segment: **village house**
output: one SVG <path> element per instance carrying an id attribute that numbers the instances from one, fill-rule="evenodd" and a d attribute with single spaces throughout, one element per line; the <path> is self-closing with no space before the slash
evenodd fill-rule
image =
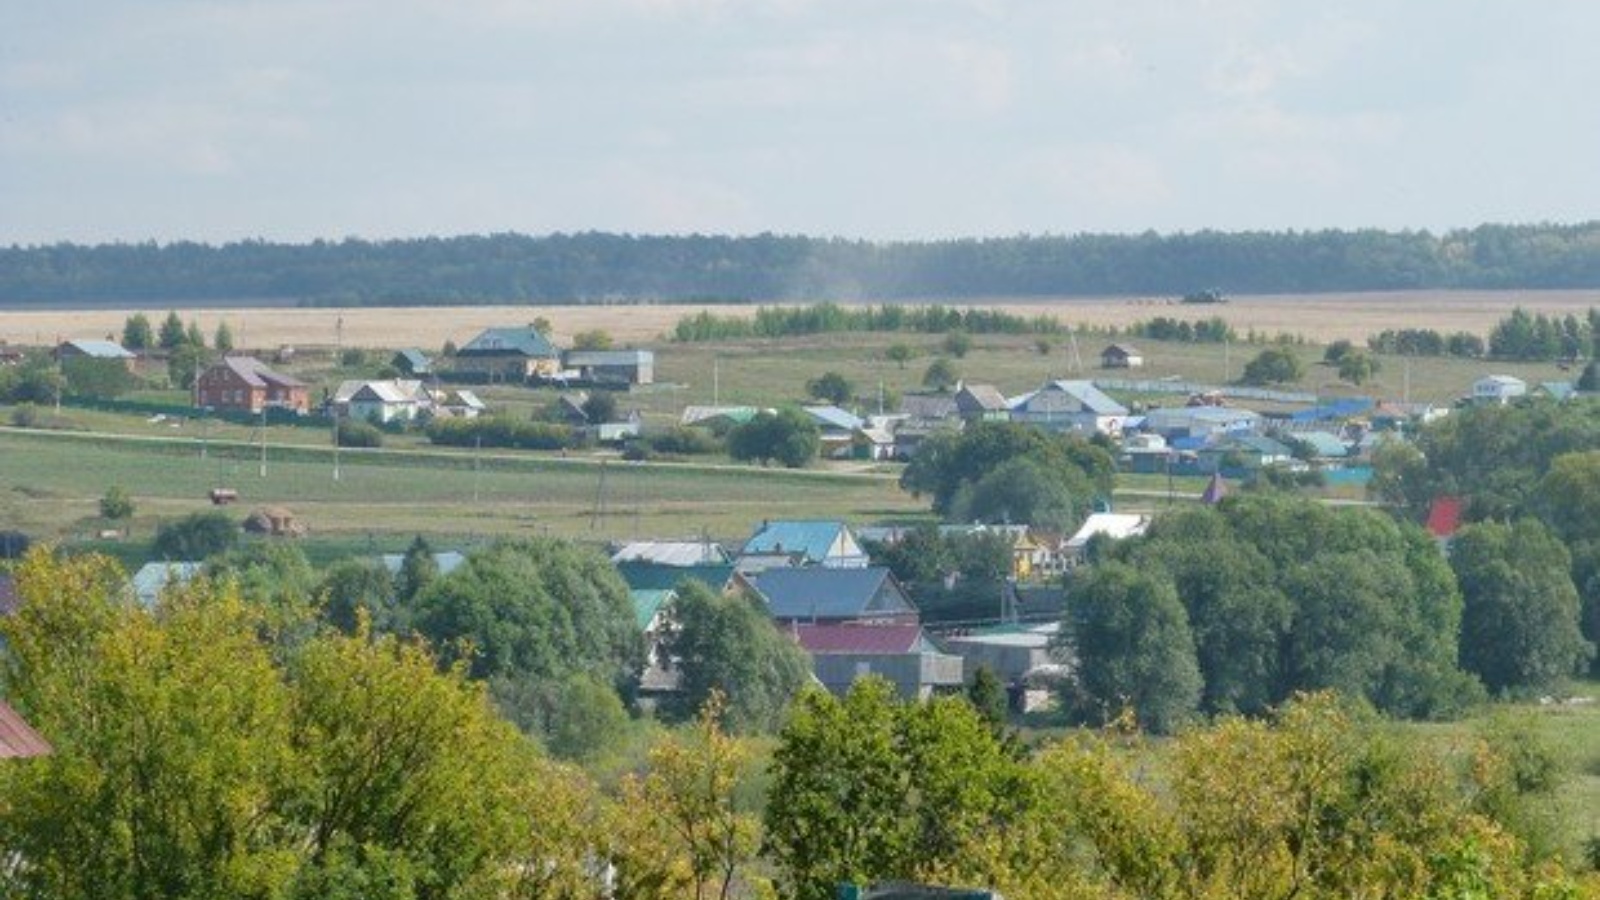
<path id="1" fill-rule="evenodd" d="M 202 372 L 196 380 L 195 403 L 197 407 L 258 413 L 269 408 L 288 410 L 303 414 L 309 410 L 309 394 L 307 385 L 295 378 L 276 372 L 257 359 L 246 356 L 229 356 Z"/>
<path id="2" fill-rule="evenodd" d="M 867 424 L 860 418 L 836 405 L 803 407 L 803 412 L 817 425 L 820 445 L 818 453 L 825 458 L 845 458 L 851 455 L 860 430 Z"/>
<path id="3" fill-rule="evenodd" d="M 955 413 L 963 420 L 968 422 L 981 421 L 1007 421 L 1010 417 L 1010 407 L 1008 401 L 1000 391 L 992 385 L 984 384 L 968 384 L 962 383 L 954 394 Z"/>
<path id="4" fill-rule="evenodd" d="M 1162 407 L 1149 410 L 1144 414 L 1140 426 L 1143 431 L 1160 435 L 1170 443 L 1179 438 L 1203 439 L 1230 433 L 1251 433 L 1261 430 L 1262 416 L 1252 410 L 1228 407 L 1203 405 L 1179 407 Z"/>
<path id="5" fill-rule="evenodd" d="M 810 656 L 814 675 L 825 688 L 837 695 L 844 695 L 856 680 L 873 674 L 892 683 L 903 700 L 924 700 L 937 693 L 958 691 L 964 683 L 964 669 L 961 657 L 941 652 L 917 624 L 882 625 L 794 623 L 786 629 Z"/>
<path id="6" fill-rule="evenodd" d="M 391 360 L 390 365 L 402 375 L 411 378 L 422 378 L 433 375 L 432 360 L 421 350 L 417 348 L 407 348 L 398 351 Z"/>
<path id="7" fill-rule="evenodd" d="M 751 568 L 744 563 L 750 558 L 776 557 L 788 565 L 817 566 L 832 568 L 861 568 L 868 565 L 868 555 L 850 529 L 842 522 L 835 520 L 766 520 L 744 544 L 740 553 L 740 570 Z"/>
<path id="8" fill-rule="evenodd" d="M 1095 387 L 1092 382 L 1081 380 L 1058 380 L 1048 382 L 1037 390 L 1014 399 L 1011 403 L 1011 420 L 1053 431 L 1071 431 L 1086 435 L 1098 433 L 1115 437 L 1120 435 L 1129 413 L 1128 409 Z"/>
<path id="9" fill-rule="evenodd" d="M 780 623 L 849 623 L 883 625 L 920 623 L 920 616 L 906 591 L 885 567 L 839 569 L 806 567 L 802 568 L 774 568 L 755 573 L 738 573 L 734 584 L 749 591 L 762 602 L 773 619 Z"/>
<path id="10" fill-rule="evenodd" d="M 341 383 L 329 403 L 329 413 L 336 418 L 385 424 L 392 422 L 411 422 L 434 409 L 434 398 L 420 381 L 395 379 L 382 381 L 366 381 L 352 380 Z"/>
<path id="11" fill-rule="evenodd" d="M 1144 357 L 1139 350 L 1130 345 L 1117 343 L 1110 345 L 1101 352 L 1101 362 L 1102 368 L 1112 369 L 1117 368 L 1127 369 L 1144 367 Z"/>
<path id="12" fill-rule="evenodd" d="M 138 356 L 112 340 L 74 339 L 59 344 L 52 352 L 53 358 L 61 362 L 67 362 L 73 360 L 88 360 L 113 361 L 121 364 L 131 372 Z"/>
<path id="13" fill-rule="evenodd" d="M 556 376 L 561 370 L 560 352 L 533 326 L 489 328 L 457 350 L 452 363 L 455 371 L 464 375 L 477 376 L 489 381 L 519 381 Z"/>
<path id="14" fill-rule="evenodd" d="M 1527 395 L 1528 389 L 1526 382 L 1513 376 L 1500 374 L 1491 374 L 1479 379 L 1472 384 L 1471 397 L 1474 402 L 1482 404 L 1493 404 L 1504 405 L 1516 398 Z"/>

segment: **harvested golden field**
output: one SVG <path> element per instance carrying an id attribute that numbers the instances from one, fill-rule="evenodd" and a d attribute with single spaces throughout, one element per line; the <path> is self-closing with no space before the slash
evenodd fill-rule
<path id="1" fill-rule="evenodd" d="M 1192 319 L 1220 316 L 1241 332 L 1294 333 L 1320 343 L 1342 338 L 1360 341 L 1383 329 L 1413 327 L 1484 334 L 1516 305 L 1547 314 L 1584 314 L 1590 306 L 1600 306 L 1600 290 L 1564 291 L 1414 291 L 1327 294 L 1239 296 L 1222 305 L 1182 305 L 1164 298 L 1080 298 L 965 301 L 948 305 L 995 307 L 1025 315 L 1052 314 L 1066 322 L 1098 327 L 1121 326 L 1162 315 Z M 640 305 L 632 306 L 573 305 L 569 306 L 468 306 L 380 308 L 243 308 L 183 310 L 183 318 L 197 321 L 208 334 L 225 319 L 242 347 L 330 346 L 341 340 L 344 346 L 437 348 L 449 339 L 461 344 L 488 326 L 525 323 L 542 316 L 552 323 L 558 344 L 566 344 L 575 332 L 602 328 L 622 343 L 649 344 L 667 336 L 679 318 L 705 309 L 721 315 L 753 315 L 755 306 Z M 127 312 L 118 310 L 0 312 L 0 342 L 44 346 L 69 337 L 95 337 L 119 334 Z"/>

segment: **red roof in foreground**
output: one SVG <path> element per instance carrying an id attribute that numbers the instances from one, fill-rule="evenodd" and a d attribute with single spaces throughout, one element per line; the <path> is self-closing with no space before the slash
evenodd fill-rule
<path id="1" fill-rule="evenodd" d="M 1440 496 L 1432 501 L 1425 528 L 1435 537 L 1441 539 L 1451 537 L 1459 528 L 1462 523 L 1465 505 L 1463 499 L 1458 497 Z"/>
<path id="2" fill-rule="evenodd" d="M 923 633 L 920 625 L 812 624 L 797 624 L 792 626 L 792 633 L 803 648 L 813 654 L 903 654 L 917 651 L 922 643 Z"/>
<path id="3" fill-rule="evenodd" d="M 0 758 L 28 758 L 49 754 L 52 750 L 51 746 L 6 703 L 0 700 Z"/>

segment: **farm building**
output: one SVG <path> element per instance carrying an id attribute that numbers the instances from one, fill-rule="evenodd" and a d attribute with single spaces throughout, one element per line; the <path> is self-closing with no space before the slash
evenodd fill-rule
<path id="1" fill-rule="evenodd" d="M 453 361 L 455 371 L 468 375 L 479 376 L 491 381 L 520 381 L 557 375 L 561 367 L 560 354 L 545 336 L 531 326 L 490 328 L 481 333 L 458 350 Z"/>
<path id="2" fill-rule="evenodd" d="M 305 414 L 309 408 L 308 386 L 297 379 L 276 372 L 257 359 L 246 356 L 229 356 L 202 372 L 196 380 L 195 398 L 197 407 L 230 410 L 241 410 L 256 413 L 268 408 L 286 409 Z"/>
<path id="3" fill-rule="evenodd" d="M 1102 368 L 1122 368 L 1126 369 L 1143 367 L 1144 361 L 1142 353 L 1136 348 L 1130 345 L 1118 343 L 1110 345 L 1101 352 L 1101 362 Z"/>
<path id="4" fill-rule="evenodd" d="M 565 369 L 576 371 L 578 379 L 582 382 L 601 385 L 644 385 L 654 383 L 654 353 L 648 350 L 626 350 L 584 351 L 572 350 L 565 354 Z"/>
<path id="5" fill-rule="evenodd" d="M 1082 380 L 1059 380 L 1048 382 L 1037 390 L 1014 399 L 1011 403 L 1011 420 L 1055 431 L 1075 431 L 1087 435 L 1098 433 L 1114 436 L 1119 435 L 1129 414 L 1128 409 L 1101 391 L 1090 382 Z"/>

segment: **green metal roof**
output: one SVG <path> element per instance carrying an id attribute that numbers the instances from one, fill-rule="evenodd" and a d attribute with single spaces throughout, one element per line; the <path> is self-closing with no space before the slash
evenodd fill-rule
<path id="1" fill-rule="evenodd" d="M 675 592 L 670 590 L 630 590 L 630 597 L 633 603 L 636 616 L 637 626 L 642 631 L 647 629 L 662 607 L 666 605 L 673 597 Z"/>
<path id="2" fill-rule="evenodd" d="M 554 358 L 559 356 L 558 352 L 545 336 L 531 326 L 489 328 L 458 350 L 457 356 L 520 356 L 542 358 Z"/>

